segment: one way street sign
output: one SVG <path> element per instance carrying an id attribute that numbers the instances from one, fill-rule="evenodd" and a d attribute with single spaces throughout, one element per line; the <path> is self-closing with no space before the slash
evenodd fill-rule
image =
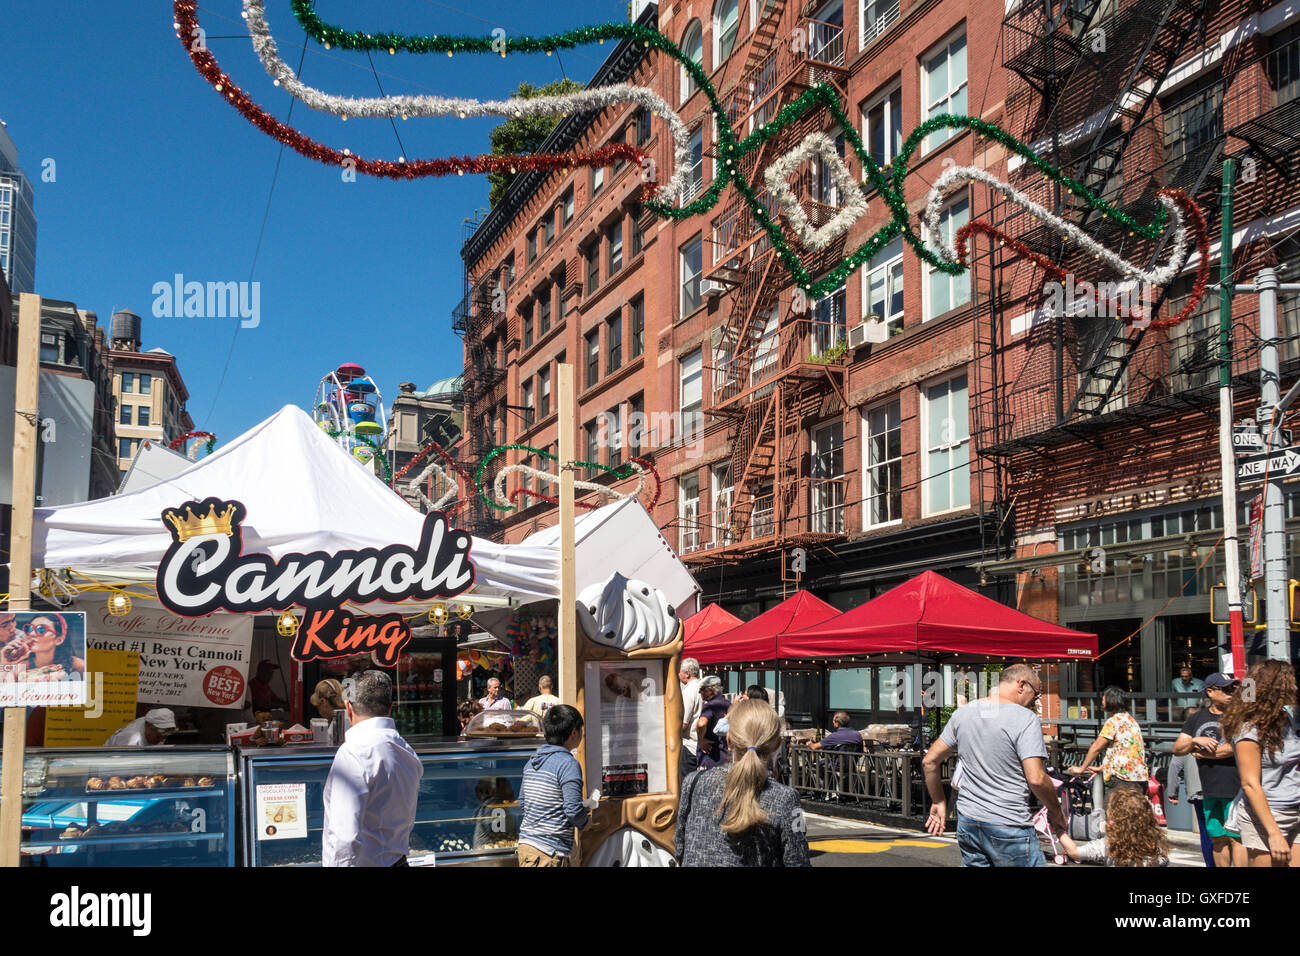
<path id="1" fill-rule="evenodd" d="M 1285 477 L 1300 471 L 1300 447 L 1293 446 L 1275 451 L 1269 455 L 1263 454 L 1242 459 L 1237 471 L 1237 479 L 1240 484 L 1263 480 L 1266 472 L 1271 477 Z"/>

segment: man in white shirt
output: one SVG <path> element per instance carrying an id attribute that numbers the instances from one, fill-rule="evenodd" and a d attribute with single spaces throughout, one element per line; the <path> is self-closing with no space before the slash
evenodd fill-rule
<path id="1" fill-rule="evenodd" d="M 418 757 L 397 732 L 391 718 L 392 680 L 386 673 L 370 669 L 344 681 L 343 699 L 350 726 L 334 759 L 324 789 L 323 865 L 329 867 L 406 867 L 410 836 L 414 823 L 419 785 L 424 770 Z"/>
<path id="2" fill-rule="evenodd" d="M 130 747 L 160 746 L 165 742 L 166 737 L 177 728 L 173 711 L 167 708 L 155 708 L 148 711 L 145 716 L 132 721 L 116 732 L 108 740 L 105 746 Z"/>
<path id="3" fill-rule="evenodd" d="M 483 710 L 512 710 L 513 706 L 509 698 L 504 697 L 501 692 L 501 681 L 494 677 L 489 679 L 486 687 L 487 695 L 478 702 Z"/>
<path id="4" fill-rule="evenodd" d="M 684 658 L 681 663 L 679 673 L 679 680 L 682 685 L 683 707 L 683 722 L 680 731 L 682 750 L 680 765 L 680 773 L 682 777 L 698 768 L 698 742 L 696 738 L 696 728 L 702 713 L 703 702 L 699 690 L 701 682 L 699 662 L 692 658 Z"/>

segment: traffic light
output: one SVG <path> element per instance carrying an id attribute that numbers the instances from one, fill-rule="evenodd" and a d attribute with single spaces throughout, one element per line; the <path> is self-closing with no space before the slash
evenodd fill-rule
<path id="1" fill-rule="evenodd" d="M 1211 622 L 1217 624 L 1229 624 L 1229 606 L 1226 585 L 1220 584 L 1211 587 Z M 1258 603 L 1256 593 L 1253 588 L 1243 592 L 1243 623 L 1249 625 L 1254 625 L 1258 618 Z M 1294 596 L 1296 587 L 1300 586 L 1300 582 L 1292 582 L 1292 615 L 1294 619 L 1295 611 Z"/>

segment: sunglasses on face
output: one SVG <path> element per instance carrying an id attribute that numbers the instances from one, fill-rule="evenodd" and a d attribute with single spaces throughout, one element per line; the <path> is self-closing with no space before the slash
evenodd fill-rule
<path id="1" fill-rule="evenodd" d="M 23 627 L 23 631 L 28 634 L 33 634 L 39 636 L 54 636 L 58 633 L 56 629 L 47 625 L 41 624 L 28 624 Z"/>

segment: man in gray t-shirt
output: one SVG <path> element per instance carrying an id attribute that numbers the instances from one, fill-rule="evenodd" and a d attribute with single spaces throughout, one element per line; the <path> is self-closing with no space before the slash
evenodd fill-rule
<path id="1" fill-rule="evenodd" d="M 1042 866 L 1045 860 L 1032 827 L 1029 796 L 1031 791 L 1048 810 L 1050 823 L 1059 830 L 1067 828 L 1057 797 L 1044 768 L 1047 754 L 1039 720 L 1032 707 L 1042 693 L 1041 677 L 1028 665 L 1016 664 L 1004 670 L 997 690 L 988 697 L 958 708 L 924 758 L 923 767 L 932 805 L 926 828 L 934 835 L 942 834 L 946 826 L 947 804 L 940 773 L 941 766 L 954 752 L 960 756 L 960 779 L 953 781 L 957 790 L 958 836 L 963 866 Z"/>

